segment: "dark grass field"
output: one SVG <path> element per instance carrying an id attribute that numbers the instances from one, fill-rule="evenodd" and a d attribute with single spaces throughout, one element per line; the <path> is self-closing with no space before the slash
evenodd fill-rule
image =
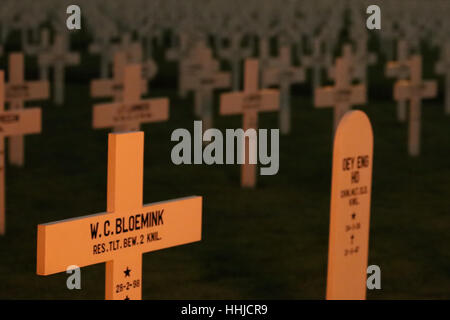
<path id="1" fill-rule="evenodd" d="M 251 190 L 240 189 L 240 166 L 173 165 L 170 159 L 171 148 L 176 144 L 170 141 L 171 132 L 177 128 L 193 129 L 193 96 L 183 100 L 176 95 L 176 65 L 161 63 L 158 77 L 150 88 L 150 97 L 169 96 L 171 101 L 170 122 L 144 125 L 145 139 L 144 197 L 145 203 L 192 195 L 203 195 L 203 236 L 201 242 L 143 255 L 143 299 L 323 299 L 325 295 L 328 241 L 329 205 L 331 183 L 332 109 L 314 110 L 308 84 L 293 87 L 292 134 L 280 138 L 280 170 L 277 176 L 259 176 L 257 189 Z M 367 112 L 372 122 L 375 140 L 369 263 L 381 266 L 382 290 L 368 291 L 368 299 L 450 299 L 450 194 L 450 118 L 444 115 L 442 98 L 425 102 L 423 107 L 422 154 L 417 159 L 407 156 L 407 124 L 397 123 L 395 115 L 395 102 L 391 101 L 392 81 L 383 77 L 383 61 L 370 70 L 369 105 L 359 108 Z M 69 69 L 65 106 L 57 107 L 50 102 L 29 104 L 43 106 L 43 130 L 40 135 L 26 136 L 26 164 L 24 168 L 6 167 L 6 195 L 7 235 L 0 238 L 0 299 L 104 299 L 105 264 L 82 268 L 82 290 L 67 290 L 66 285 L 67 274 L 63 273 L 45 277 L 36 275 L 36 234 L 37 224 L 104 211 L 106 207 L 107 130 L 92 130 L 92 107 L 87 80 L 97 75 L 98 59 L 83 55 L 82 66 Z M 218 117 L 216 104 L 215 127 L 220 129 L 241 127 L 241 117 Z M 262 114 L 260 118 L 260 128 L 277 128 L 277 114 Z M 431 70 L 435 52 L 431 51 L 427 53 L 425 76 L 433 77 Z M 28 79 L 36 77 L 35 61 L 27 59 L 30 66 Z"/>

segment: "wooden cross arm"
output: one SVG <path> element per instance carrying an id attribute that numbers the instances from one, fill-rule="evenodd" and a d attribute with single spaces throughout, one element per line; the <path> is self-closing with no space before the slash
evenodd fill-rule
<path id="1" fill-rule="evenodd" d="M 67 64 L 72 65 L 78 65 L 80 62 L 80 54 L 78 53 L 72 53 L 68 55 L 67 54 L 67 59 L 65 60 Z"/>
<path id="2" fill-rule="evenodd" d="M 188 90 L 208 90 L 228 88 L 231 86 L 231 74 L 228 72 L 220 72 L 207 76 L 203 76 L 201 75 L 197 78 L 193 79 L 183 78 L 185 84 L 184 88 Z"/>
<path id="3" fill-rule="evenodd" d="M 169 119 L 169 100 L 166 98 L 156 98 L 154 99 L 142 100 L 137 102 L 123 103 L 101 104 L 94 106 L 93 113 L 93 128 L 107 128 L 125 124 L 128 123 L 137 123 L 165 121 Z"/>
<path id="4" fill-rule="evenodd" d="M 419 97 L 420 99 L 427 98 L 432 98 L 436 96 L 438 91 L 437 81 L 424 81 L 419 85 L 413 85 L 410 81 L 406 80 L 400 80 L 395 83 L 394 90 L 394 100 L 405 100 Z"/>
<path id="5" fill-rule="evenodd" d="M 49 97 L 49 81 L 31 81 L 21 84 L 9 83 L 5 84 L 5 100 L 10 101 L 14 99 L 33 100 L 43 100 Z"/>
<path id="6" fill-rule="evenodd" d="M 221 95 L 220 100 L 220 115 L 232 115 L 241 114 L 248 110 L 256 110 L 259 112 L 264 112 L 275 111 L 279 109 L 279 102 L 280 100 L 279 95 L 279 90 L 268 89 L 264 89 L 254 93 L 238 92 L 226 93 Z"/>
<path id="7" fill-rule="evenodd" d="M 57 54 L 49 53 L 44 53 L 38 56 L 38 63 L 39 65 L 48 66 L 53 65 L 56 61 L 60 60 L 64 61 L 65 64 L 70 65 L 76 65 L 80 63 L 80 56 L 78 53 L 74 53 L 68 54 L 61 56 Z"/>
<path id="8" fill-rule="evenodd" d="M 176 48 L 170 48 L 172 49 L 168 49 L 165 53 L 165 59 L 168 61 L 176 61 L 180 59 L 181 55 L 180 49 Z"/>
<path id="9" fill-rule="evenodd" d="M 99 79 L 91 81 L 90 86 L 90 93 L 92 97 L 97 98 L 112 97 L 115 92 L 119 91 L 123 91 L 123 84 L 110 79 Z M 143 95 L 147 94 L 148 90 L 147 82 L 144 78 L 141 82 L 142 89 L 141 94 Z"/>
<path id="10" fill-rule="evenodd" d="M 352 86 L 352 92 L 350 100 L 351 104 L 356 105 L 361 105 L 366 103 L 367 101 L 367 90 L 365 85 L 363 84 L 358 84 L 360 85 L 356 85 Z"/>
<path id="11" fill-rule="evenodd" d="M 387 77 L 394 78 L 402 78 L 404 79 L 409 77 L 410 75 L 410 70 L 409 65 L 408 63 L 394 62 L 389 62 L 386 66 L 385 73 Z"/>
<path id="12" fill-rule="evenodd" d="M 222 88 L 220 89 L 229 88 L 231 85 L 231 76 L 230 72 L 217 72 L 212 78 L 208 79 L 209 78 L 201 79 L 200 81 L 200 85 L 205 86 L 211 86 L 214 88 Z"/>
<path id="13" fill-rule="evenodd" d="M 435 72 L 438 74 L 445 74 L 450 72 L 450 61 L 441 61 L 437 63 L 436 62 L 435 68 Z"/>
<path id="14" fill-rule="evenodd" d="M 338 89 L 334 87 L 330 86 L 315 89 L 314 101 L 314 105 L 319 108 L 324 107 L 330 107 L 343 102 L 353 105 L 358 105 L 366 103 L 367 100 L 366 95 L 366 87 L 362 84 L 352 86 L 348 89 Z"/>
<path id="15" fill-rule="evenodd" d="M 47 275 L 65 271 L 68 266 L 74 265 L 81 267 L 113 260 L 117 257 L 124 257 L 158 250 L 199 241 L 201 240 L 202 220 L 202 197 L 194 196 L 151 204 L 121 213 L 101 213 L 78 218 L 38 225 L 37 236 L 37 275 Z"/>
<path id="16" fill-rule="evenodd" d="M 336 69 L 335 65 L 330 65 L 327 69 L 327 75 L 329 79 L 335 79 L 335 75 Z"/>
<path id="17" fill-rule="evenodd" d="M 262 78 L 263 84 L 266 86 L 279 85 L 283 81 L 287 81 L 290 83 L 297 83 L 305 81 L 305 70 L 301 67 L 294 67 L 284 68 L 272 67 L 270 68 L 266 68 L 263 73 Z"/>
<path id="18" fill-rule="evenodd" d="M 41 132 L 41 108 L 28 108 L 26 109 L 5 111 L 0 113 L 0 135 L 7 136 L 21 135 L 39 133 Z"/>
<path id="19" fill-rule="evenodd" d="M 320 67 L 321 68 L 329 68 L 332 64 L 332 59 L 331 55 L 322 55 L 316 56 L 312 55 L 314 56 L 303 56 L 301 61 L 303 66 L 305 66 L 308 68 Z"/>
<path id="20" fill-rule="evenodd" d="M 228 48 L 220 49 L 218 53 L 219 57 L 225 60 L 230 61 L 239 61 L 249 57 L 253 54 L 253 52 L 252 48 L 244 47 L 226 47 Z"/>
<path id="21" fill-rule="evenodd" d="M 189 60 L 185 60 L 181 62 L 180 69 L 181 76 L 189 78 L 191 80 L 195 77 L 201 77 L 204 72 L 206 72 L 204 62 L 200 60 L 194 60 L 196 61 Z M 219 61 L 215 60 L 208 65 L 208 71 L 212 73 L 219 70 L 220 66 Z"/>
<path id="22" fill-rule="evenodd" d="M 91 54 L 100 54 L 105 46 L 97 42 L 94 42 L 88 46 L 88 52 Z"/>
<path id="23" fill-rule="evenodd" d="M 155 77 L 155 76 L 158 72 L 158 67 L 154 60 L 152 59 L 148 59 L 147 61 L 142 64 L 142 76 L 147 79 L 151 79 Z"/>
<path id="24" fill-rule="evenodd" d="M 262 83 L 264 87 L 272 86 L 275 85 L 279 85 L 280 81 L 279 76 L 279 68 L 266 68 L 262 73 Z"/>
<path id="25" fill-rule="evenodd" d="M 314 100 L 314 106 L 317 107 L 329 107 L 333 106 L 335 102 L 334 99 L 335 88 L 331 86 L 325 86 L 327 87 L 317 88 L 315 89 Z"/>
<path id="26" fill-rule="evenodd" d="M 376 63 L 378 59 L 377 60 L 377 55 L 372 53 L 363 53 L 355 55 L 355 59 L 357 64 L 370 65 L 372 65 Z"/>

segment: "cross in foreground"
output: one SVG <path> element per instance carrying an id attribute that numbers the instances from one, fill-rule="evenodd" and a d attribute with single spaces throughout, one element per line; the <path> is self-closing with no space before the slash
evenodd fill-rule
<path id="1" fill-rule="evenodd" d="M 370 121 L 362 111 L 349 111 L 341 120 L 334 139 L 330 215 L 327 286 L 326 296 L 327 300 L 360 299 L 365 299 L 366 295 L 367 264 L 368 260 L 371 192 L 372 186 L 373 152 L 373 133 Z"/>
<path id="2" fill-rule="evenodd" d="M 37 246 L 37 275 L 48 275 L 66 271 L 67 267 L 75 265 L 81 267 L 106 262 L 105 295 L 107 300 L 141 299 L 142 291 L 142 254 L 149 252 L 199 241 L 201 240 L 202 206 L 202 197 L 195 196 L 143 205 L 143 168 L 144 138 L 143 131 L 129 133 L 109 134 L 108 159 L 107 212 L 38 225 Z"/>

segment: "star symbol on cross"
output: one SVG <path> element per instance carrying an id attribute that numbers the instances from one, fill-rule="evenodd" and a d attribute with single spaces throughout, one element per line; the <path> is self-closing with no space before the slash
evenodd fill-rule
<path id="1" fill-rule="evenodd" d="M 130 277 L 130 274 L 131 270 L 127 267 L 128 268 L 124 271 L 125 277 Z"/>

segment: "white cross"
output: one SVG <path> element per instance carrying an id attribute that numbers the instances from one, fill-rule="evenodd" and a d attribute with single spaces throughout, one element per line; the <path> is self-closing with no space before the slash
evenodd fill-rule
<path id="1" fill-rule="evenodd" d="M 54 100 L 57 105 L 61 105 L 64 101 L 64 92 L 65 70 L 66 65 L 76 65 L 80 63 L 80 57 L 79 53 L 71 53 L 67 52 L 68 46 L 68 42 L 65 36 L 57 35 L 55 38 L 52 50 L 44 53 L 41 53 L 38 57 L 39 66 L 48 68 L 49 66 L 53 66 L 54 70 Z"/>
<path id="2" fill-rule="evenodd" d="M 280 53 L 278 58 L 270 60 L 266 68 L 263 72 L 263 80 L 262 78 L 263 87 L 267 87 L 275 85 L 278 85 L 280 89 L 280 130 L 282 134 L 288 134 L 290 131 L 291 123 L 290 88 L 293 83 L 300 83 L 305 81 L 305 73 L 303 67 L 296 67 L 292 65 L 291 54 L 291 46 L 284 46 L 280 48 Z"/>
<path id="3" fill-rule="evenodd" d="M 34 55 L 38 56 L 43 53 L 50 49 L 50 34 L 49 29 L 46 28 L 41 30 L 40 36 L 40 40 L 39 44 L 35 45 L 31 45 L 27 42 L 24 50 L 27 55 Z M 41 66 L 40 69 L 40 79 L 43 80 L 48 80 L 48 67 L 46 66 Z"/>
<path id="4" fill-rule="evenodd" d="M 222 94 L 220 104 L 220 115 L 230 115 L 243 114 L 243 130 L 247 132 L 258 129 L 258 112 L 264 112 L 277 111 L 279 108 L 279 90 L 268 89 L 258 90 L 259 79 L 258 70 L 258 60 L 254 59 L 247 59 L 245 63 L 244 86 L 244 91 Z M 241 172 L 241 186 L 253 188 L 256 184 L 256 131 L 253 135 L 248 135 L 249 141 L 247 145 L 245 139 L 241 142 L 245 145 L 244 149 L 243 158 L 238 160 L 242 163 Z"/>
<path id="5" fill-rule="evenodd" d="M 334 133 L 340 120 L 345 113 L 350 109 L 352 105 L 356 105 L 365 104 L 367 100 L 366 95 L 366 87 L 364 84 L 352 85 L 350 69 L 350 59 L 347 57 L 343 57 L 336 59 L 335 76 L 335 86 L 328 86 L 316 89 L 315 96 L 315 107 L 334 107 L 334 118 L 333 131 Z"/>
<path id="6" fill-rule="evenodd" d="M 179 83 L 180 89 L 183 97 L 191 90 L 195 91 L 194 113 L 197 117 L 201 117 L 203 109 L 204 103 L 203 99 L 210 99 L 207 97 L 202 95 L 200 84 L 198 80 L 201 76 L 208 73 L 217 72 L 219 69 L 219 62 L 212 57 L 212 51 L 208 48 L 204 42 L 198 42 L 191 50 L 188 56 L 179 63 L 180 68 Z"/>
<path id="7" fill-rule="evenodd" d="M 124 80 L 124 71 L 127 64 L 127 60 L 126 55 L 122 52 L 116 52 L 114 56 L 113 71 L 113 79 L 97 79 L 92 81 L 90 91 L 92 97 L 97 98 L 112 97 L 115 102 L 119 102 L 122 101 L 124 86 L 123 82 Z M 144 78 L 141 81 L 141 94 L 143 95 L 147 94 L 147 82 Z"/>
<path id="8" fill-rule="evenodd" d="M 332 58 L 329 53 L 322 50 L 322 40 L 319 36 L 313 39 L 313 46 L 312 55 L 308 56 L 304 56 L 302 59 L 302 64 L 309 68 L 312 68 L 313 72 L 313 76 L 312 80 L 313 82 L 312 89 L 314 93 L 317 88 L 319 88 L 322 82 L 321 80 L 322 76 L 322 70 L 331 68 L 332 62 Z"/>
<path id="9" fill-rule="evenodd" d="M 238 91 L 240 87 L 241 67 L 241 62 L 252 55 L 252 48 L 248 47 L 242 47 L 241 44 L 242 37 L 239 33 L 235 33 L 229 37 L 229 46 L 225 48 L 221 46 L 218 51 L 218 55 L 223 59 L 230 62 L 231 66 L 232 74 L 232 85 L 233 91 Z"/>
<path id="10" fill-rule="evenodd" d="M 410 100 L 410 105 L 409 132 L 408 151 L 411 156 L 418 156 L 420 153 L 420 142 L 421 120 L 421 99 L 430 98 L 437 96 L 437 85 L 436 81 L 422 81 L 422 58 L 418 55 L 413 55 L 409 61 L 410 67 L 410 74 L 411 72 L 410 80 L 400 80 L 396 82 L 394 89 L 394 96 L 396 100 Z"/>
<path id="11" fill-rule="evenodd" d="M 218 62 L 212 57 L 212 53 L 210 49 L 202 46 L 197 52 L 198 56 L 198 65 L 196 63 L 186 66 L 191 69 L 183 69 L 186 73 L 185 77 L 189 77 L 186 81 L 185 90 L 194 90 L 196 97 L 196 102 L 200 104 L 195 106 L 201 109 L 197 111 L 201 117 L 204 130 L 206 130 L 212 127 L 213 115 L 213 94 L 215 89 L 220 89 L 229 88 L 231 84 L 231 77 L 229 72 L 220 72 L 218 69 Z"/>

